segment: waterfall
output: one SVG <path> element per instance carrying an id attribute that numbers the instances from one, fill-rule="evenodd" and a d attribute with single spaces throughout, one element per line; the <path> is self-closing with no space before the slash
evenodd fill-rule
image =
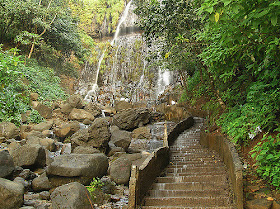
<path id="1" fill-rule="evenodd" d="M 163 71 L 160 66 L 158 72 L 157 90 L 157 97 L 161 95 L 163 93 L 164 93 L 166 86 L 170 85 L 172 76 L 170 71 L 165 69 Z"/>
<path id="2" fill-rule="evenodd" d="M 106 49 L 105 50 L 99 59 L 97 69 L 95 78 L 94 83 L 92 86 L 90 91 L 88 91 L 88 92 L 84 99 L 85 100 L 89 102 L 96 96 L 96 92 L 98 88 L 98 83 L 97 85 L 98 79 L 98 78 L 102 61 L 103 61 L 105 55 Z M 118 38 L 120 32 L 120 28 L 123 23 L 126 19 L 128 15 L 128 14 L 132 1 L 130 1 L 126 6 L 126 7 L 120 20 L 117 26 L 116 31 L 114 35 L 113 39 L 110 44 L 113 46 Z"/>

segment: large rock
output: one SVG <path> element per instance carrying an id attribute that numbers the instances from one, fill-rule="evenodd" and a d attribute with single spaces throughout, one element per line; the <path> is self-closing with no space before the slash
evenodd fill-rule
<path id="1" fill-rule="evenodd" d="M 110 118 L 97 118 L 93 123 L 88 129 L 88 140 L 89 140 L 87 144 L 96 148 L 107 148 L 108 146 L 108 141 L 109 141 L 111 136 L 109 128 L 110 124 Z"/>
<path id="2" fill-rule="evenodd" d="M 78 154 L 91 154 L 100 153 L 100 151 L 98 149 L 90 147 L 79 146 L 77 147 L 73 150 L 73 153 Z"/>
<path id="3" fill-rule="evenodd" d="M 69 103 L 71 107 L 79 109 L 82 109 L 84 106 L 83 98 L 79 95 L 72 95 L 67 99 L 66 103 L 67 101 L 68 105 Z"/>
<path id="4" fill-rule="evenodd" d="M 22 184 L 11 181 L 6 179 L 0 178 L 0 207 L 3 209 L 11 209 L 20 208 L 22 205 L 24 201 L 24 187 Z"/>
<path id="5" fill-rule="evenodd" d="M 129 109 L 133 108 L 133 105 L 131 103 L 124 101 L 116 101 L 115 104 L 115 108 L 117 112 L 121 112 L 120 111 Z"/>
<path id="6" fill-rule="evenodd" d="M 130 110 L 125 110 L 120 113 L 116 114 L 114 118 L 113 123 L 119 127 L 121 129 L 127 130 L 131 130 L 143 125 L 149 123 L 150 119 L 150 113 L 148 109 L 128 109 Z"/>
<path id="7" fill-rule="evenodd" d="M 86 187 L 79 183 L 75 182 L 74 182 L 59 187 L 55 189 L 51 195 L 52 207 L 54 209 L 89 209 L 94 207 L 91 204 L 93 201 L 90 196 L 89 192 L 87 191 Z"/>
<path id="8" fill-rule="evenodd" d="M 97 153 L 95 154 L 75 154 L 63 155 L 55 157 L 53 162 L 48 166 L 47 171 L 48 176 L 52 186 L 57 186 L 74 181 L 78 181 L 81 183 L 86 184 L 90 182 L 94 177 L 100 177 L 107 173 L 108 165 L 108 158 L 102 153 Z"/>
<path id="9" fill-rule="evenodd" d="M 128 184 L 131 172 L 131 167 L 132 163 L 131 160 L 128 159 L 124 157 L 121 157 L 112 162 L 110 166 L 109 171 L 110 176 L 113 180 L 115 182 L 118 184 Z"/>
<path id="10" fill-rule="evenodd" d="M 150 130 L 150 128 L 148 127 L 140 127 L 138 128 L 134 130 L 133 130 L 132 134 L 132 138 L 139 139 L 145 139 L 150 140 L 152 137 Z"/>
<path id="11" fill-rule="evenodd" d="M 270 201 L 265 198 L 261 198 L 263 199 L 259 199 L 251 200 L 246 202 L 246 208 L 249 209 L 270 209 L 273 203 L 273 201 Z"/>
<path id="12" fill-rule="evenodd" d="M 36 192 L 47 190 L 50 190 L 51 189 L 51 185 L 49 180 L 47 176 L 46 177 L 46 173 L 43 173 L 43 174 L 36 178 L 32 181 L 32 189 Z"/>
<path id="13" fill-rule="evenodd" d="M 11 175 L 15 168 L 14 163 L 12 158 L 7 150 L 2 150 L 4 151 L 0 151 L 0 178 L 4 178 L 10 175 Z"/>
<path id="14" fill-rule="evenodd" d="M 42 117 L 48 119 L 52 117 L 52 109 L 49 107 L 45 105 L 40 103 L 40 105 L 39 103 L 36 107 L 36 109 Z"/>
<path id="15" fill-rule="evenodd" d="M 131 142 L 131 132 L 126 131 L 122 130 L 119 130 L 119 128 L 115 129 L 113 129 L 115 128 L 111 129 L 111 139 L 110 143 L 112 143 L 117 147 L 122 147 L 126 151 L 129 146 Z"/>
<path id="16" fill-rule="evenodd" d="M 46 154 L 45 150 L 41 145 L 37 144 L 27 144 L 18 148 L 12 152 L 12 157 L 16 166 L 27 167 L 44 167 L 46 163 Z"/>
<path id="17" fill-rule="evenodd" d="M 0 137 L 5 137 L 7 139 L 18 138 L 19 136 L 19 132 L 20 134 L 19 128 L 16 127 L 15 124 L 8 122 L 1 122 L 0 125 Z"/>
<path id="18" fill-rule="evenodd" d="M 33 127 L 33 130 L 42 132 L 42 131 L 51 129 L 53 122 L 51 121 L 47 121 L 49 122 L 43 122 L 38 124 Z"/>
<path id="19" fill-rule="evenodd" d="M 94 120 L 94 116 L 89 112 L 85 111 L 87 110 L 82 109 L 78 109 L 74 108 L 71 112 L 69 116 L 69 119 L 72 120 L 77 120 L 82 122 L 83 120 L 88 119 L 92 121 Z"/>
<path id="20" fill-rule="evenodd" d="M 72 121 L 67 123 L 61 124 L 62 125 L 58 128 L 56 128 L 54 132 L 56 136 L 63 140 L 64 139 L 70 136 L 71 136 L 79 130 L 80 128 L 79 122 L 75 121 Z"/>
<path id="21" fill-rule="evenodd" d="M 93 103 L 90 103 L 86 104 L 86 105 L 84 109 L 88 112 L 89 112 L 95 117 L 99 116 L 99 114 L 100 116 L 102 112 L 101 110 L 98 106 Z"/>
<path id="22" fill-rule="evenodd" d="M 61 112 L 65 114 L 69 114 L 73 109 L 73 108 L 69 103 L 65 103 L 61 105 Z"/>
<path id="23" fill-rule="evenodd" d="M 156 108 L 157 111 L 163 113 L 166 120 L 171 121 L 178 122 L 184 119 L 189 117 L 190 115 L 188 111 L 183 107 L 181 107 L 177 105 L 167 105 L 164 103 L 159 105 Z"/>
<path id="24" fill-rule="evenodd" d="M 76 133 L 72 135 L 70 139 L 72 147 L 74 148 L 78 146 L 88 146 L 87 142 L 89 141 L 89 136 L 88 129 L 80 129 L 80 130 L 76 132 Z"/>

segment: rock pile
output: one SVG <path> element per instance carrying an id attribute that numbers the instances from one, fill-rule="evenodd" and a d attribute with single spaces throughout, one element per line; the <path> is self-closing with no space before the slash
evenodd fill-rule
<path id="1" fill-rule="evenodd" d="M 128 184 L 130 176 L 131 164 L 140 165 L 149 154 L 146 150 L 152 137 L 151 131 L 152 111 L 146 108 L 133 108 L 132 104 L 123 101 L 116 104 L 116 109 L 112 107 L 105 107 L 92 103 L 86 104 L 80 96 L 73 95 L 63 102 L 58 102 L 49 107 L 37 101 L 38 95 L 32 93 L 31 104 L 46 120 L 38 124 L 27 124 L 25 119 L 19 128 L 12 123 L 0 122 L 0 202 L 1 208 L 91 208 L 103 203 L 105 208 L 125 208 L 128 199 Z M 94 180 L 100 182 L 95 185 L 101 185 L 101 189 L 90 194 L 86 188 Z M 102 116 L 102 109 L 106 116 Z"/>

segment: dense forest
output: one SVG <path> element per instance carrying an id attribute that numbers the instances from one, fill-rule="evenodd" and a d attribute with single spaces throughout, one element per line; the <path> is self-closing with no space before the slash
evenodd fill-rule
<path id="1" fill-rule="evenodd" d="M 169 0 L 158 1 L 154 0 L 144 0 L 138 2 L 136 13 L 141 17 L 140 25 L 148 41 L 159 40 L 165 44 L 161 55 L 165 57 L 165 63 L 169 69 L 178 70 L 185 79 L 185 92 L 181 98 L 182 102 L 186 102 L 192 105 L 198 105 L 202 103 L 202 109 L 208 112 L 209 127 L 218 126 L 236 145 L 240 149 L 250 143 L 258 133 L 262 132 L 263 138 L 255 147 L 251 157 L 256 158 L 257 171 L 261 176 L 269 181 L 276 187 L 280 188 L 280 129 L 279 125 L 280 107 L 280 61 L 279 57 L 280 47 L 280 29 L 279 25 L 280 17 L 280 2 L 271 0 L 252 1 L 244 0 L 239 1 L 225 0 L 207 0 L 203 1 Z"/>
<path id="2" fill-rule="evenodd" d="M 135 12 L 139 17 L 139 24 L 148 43 L 157 40 L 164 44 L 161 53 L 167 68 L 178 72 L 184 80 L 184 90 L 180 102 L 195 106 L 201 103 L 203 110 L 208 112 L 208 119 L 209 127 L 219 127 L 240 148 L 250 143 L 258 133 L 262 132 L 263 139 L 254 149 L 252 155 L 256 160 L 258 173 L 276 187 L 280 189 L 280 118 L 280 26 L 280 2 L 276 0 L 242 0 L 238 1 L 228 0 L 161 0 L 138 0 Z M 60 84 L 61 75 L 78 78 L 80 70 L 86 60 L 98 61 L 91 55 L 96 53 L 96 47 L 100 44 L 96 40 L 113 34 L 125 4 L 125 0 L 20 0 L 14 1 L 0 0 L 0 78 L 1 82 L 0 91 L 0 121 L 10 121 L 18 125 L 21 123 L 21 114 L 28 110 L 32 111 L 29 117 L 30 122 L 38 122 L 43 120 L 37 111 L 32 109 L 29 103 L 29 92 L 37 92 L 40 96 L 40 100 L 47 104 L 54 100 L 67 97 Z"/>

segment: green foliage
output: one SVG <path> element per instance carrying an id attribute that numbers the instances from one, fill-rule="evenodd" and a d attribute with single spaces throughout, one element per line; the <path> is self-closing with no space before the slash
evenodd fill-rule
<path id="1" fill-rule="evenodd" d="M 29 104 L 29 93 L 34 92 L 38 93 L 41 101 L 52 101 L 60 98 L 62 99 L 66 97 L 64 92 L 59 85 L 60 80 L 54 73 L 51 69 L 39 66 L 36 62 L 29 63 L 26 67 L 21 60 L 21 56 L 16 56 L 16 49 L 12 49 L 8 51 L 3 51 L 0 47 L 0 69 L 1 77 L 0 100 L 0 121 L 9 121 L 14 123 L 17 125 L 21 125 L 21 114 L 31 110 L 31 113 L 28 119 L 28 122 L 41 122 L 43 119 L 37 111 L 33 110 Z"/>
<path id="2" fill-rule="evenodd" d="M 94 201 L 96 201 L 97 195 L 97 191 L 101 191 L 101 190 L 104 185 L 104 183 L 98 178 L 93 178 L 93 179 L 90 184 L 91 185 L 87 186 L 87 189 L 89 192 Z"/>
<path id="3" fill-rule="evenodd" d="M 280 134 L 278 134 L 275 138 L 270 135 L 268 136 L 264 136 L 264 137 L 261 142 L 258 143 L 254 148 L 252 152 L 252 157 L 256 159 L 257 172 L 260 175 L 265 179 L 266 179 L 271 182 L 272 185 L 279 189 L 280 189 Z"/>

